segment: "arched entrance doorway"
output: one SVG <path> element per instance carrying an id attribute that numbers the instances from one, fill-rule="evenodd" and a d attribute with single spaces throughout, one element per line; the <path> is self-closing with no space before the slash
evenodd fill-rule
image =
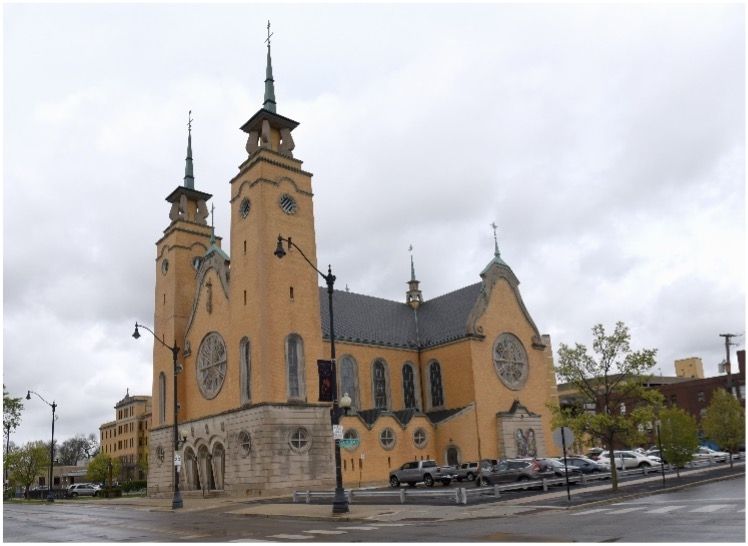
<path id="1" fill-rule="evenodd" d="M 446 453 L 447 464 L 452 466 L 456 466 L 460 464 L 459 449 L 455 446 L 448 446 Z"/>

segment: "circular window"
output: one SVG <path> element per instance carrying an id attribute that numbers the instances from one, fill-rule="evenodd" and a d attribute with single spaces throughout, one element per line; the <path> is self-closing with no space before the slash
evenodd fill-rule
<path id="1" fill-rule="evenodd" d="M 422 449 L 426 446 L 427 442 L 427 434 L 423 428 L 419 428 L 414 431 L 413 436 L 413 440 L 414 444 L 417 448 Z"/>
<path id="2" fill-rule="evenodd" d="M 226 374 L 227 362 L 227 357 L 225 344 L 223 338 L 216 332 L 210 332 L 202 341 L 198 352 L 196 369 L 198 385 L 203 396 L 207 399 L 211 399 L 215 397 L 221 389 Z"/>
<path id="3" fill-rule="evenodd" d="M 244 198 L 241 202 L 239 208 L 240 214 L 242 218 L 246 218 L 248 216 L 251 207 L 250 202 L 248 198 Z"/>
<path id="4" fill-rule="evenodd" d="M 239 443 L 242 457 L 247 457 L 251 450 L 251 438 L 250 434 L 246 431 L 242 430 L 238 436 Z"/>
<path id="5" fill-rule="evenodd" d="M 358 432 L 354 429 L 349 429 L 344 432 L 343 439 L 340 446 L 351 451 L 355 450 L 358 446 L 360 442 Z"/>
<path id="6" fill-rule="evenodd" d="M 379 436 L 379 440 L 380 444 L 383 448 L 387 450 L 391 450 L 395 446 L 396 440 L 394 431 L 389 427 L 382 430 Z"/>
<path id="7" fill-rule="evenodd" d="M 528 376 L 528 363 L 527 354 L 520 340 L 512 334 L 504 333 L 499 336 L 494 343 L 493 348 L 493 359 L 495 370 L 501 381 L 509 388 L 513 390 L 518 390 L 524 386 Z"/>
<path id="8" fill-rule="evenodd" d="M 298 208 L 295 200 L 289 194 L 284 194 L 280 197 L 279 204 L 284 213 L 291 215 L 296 213 Z"/>
<path id="9" fill-rule="evenodd" d="M 304 428 L 296 428 L 291 434 L 289 440 L 289 445 L 292 451 L 296 453 L 305 453 L 310 447 L 311 443 L 308 431 Z"/>
<path id="10" fill-rule="evenodd" d="M 161 271 L 163 275 L 166 275 L 168 271 L 169 267 L 169 263 L 168 259 L 164 258 L 162 261 L 161 266 Z"/>
<path id="11" fill-rule="evenodd" d="M 160 445 L 156 447 L 156 457 L 159 465 L 160 465 L 164 462 L 165 456 L 164 448 Z"/>

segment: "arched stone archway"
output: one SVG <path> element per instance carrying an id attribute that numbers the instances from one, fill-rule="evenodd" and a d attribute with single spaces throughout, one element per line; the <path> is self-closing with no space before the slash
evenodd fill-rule
<path id="1" fill-rule="evenodd" d="M 215 489 L 215 483 L 212 466 L 212 456 L 206 445 L 202 445 L 198 450 L 198 466 L 200 474 L 200 484 L 202 489 L 207 490 L 211 490 Z"/>
<path id="2" fill-rule="evenodd" d="M 184 450 L 184 473 L 183 486 L 185 490 L 201 490 L 200 479 L 198 460 L 192 447 L 186 447 Z"/>
<path id="3" fill-rule="evenodd" d="M 225 452 L 224 446 L 220 443 L 216 443 L 213 448 L 211 457 L 212 467 L 212 472 L 214 480 L 214 489 L 220 490 L 224 489 Z"/>

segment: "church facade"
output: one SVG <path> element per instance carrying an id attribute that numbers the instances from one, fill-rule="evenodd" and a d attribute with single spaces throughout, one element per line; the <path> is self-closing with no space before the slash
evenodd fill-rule
<path id="1" fill-rule="evenodd" d="M 298 123 L 277 113 L 268 42 L 264 104 L 241 128 L 248 136 L 244 161 L 230 184 L 230 253 L 226 252 L 208 222 L 210 194 L 195 188 L 190 133 L 184 181 L 165 198 L 170 204 L 168 225 L 156 245 L 154 330 L 160 338 L 181 348 L 177 383 L 180 446 L 174 446 L 173 353 L 154 341 L 153 355 L 152 420 L 149 445 L 148 494 L 171 495 L 175 447 L 180 454 L 179 484 L 183 493 L 213 491 L 239 496 L 331 487 L 334 483 L 334 446 L 329 403 L 318 403 L 317 361 L 331 355 L 327 290 L 318 286 L 318 274 L 294 248 L 281 261 L 274 256 L 278 234 L 288 237 L 316 264 L 312 176 L 295 156 L 292 132 Z M 453 464 L 486 458 L 542 456 L 557 452 L 551 443 L 551 415 L 545 404 L 557 401 L 550 338 L 540 333 L 519 295 L 519 280 L 501 256 L 496 243 L 493 254 L 473 285 L 424 301 L 412 262 L 409 288 L 402 302 L 336 290 L 333 295 L 338 393 L 351 396 L 352 410 L 341 419 L 346 447 L 340 449 L 345 487 L 386 483 L 389 471 L 410 460 L 432 459 Z"/>

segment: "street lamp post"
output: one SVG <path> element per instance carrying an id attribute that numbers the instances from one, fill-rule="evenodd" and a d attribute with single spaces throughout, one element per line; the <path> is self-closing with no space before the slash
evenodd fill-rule
<path id="1" fill-rule="evenodd" d="M 660 427 L 661 427 L 661 422 L 658 418 L 655 423 L 656 427 L 658 446 L 661 461 L 660 462 L 662 477 L 662 482 L 664 488 L 666 484 L 665 474 L 664 459 L 664 455 L 662 447 Z"/>
<path id="2" fill-rule="evenodd" d="M 131 335 L 137 340 L 140 336 L 138 329 L 140 327 L 150 332 L 155 339 L 166 348 L 172 351 L 173 359 L 173 374 L 174 396 L 174 420 L 173 424 L 174 446 L 174 456 L 175 458 L 179 447 L 178 426 L 177 418 L 178 410 L 177 378 L 180 368 L 177 361 L 178 355 L 180 350 L 175 341 L 174 346 L 169 346 L 154 333 L 151 329 L 146 326 L 136 322 L 134 333 Z M 174 490 L 172 502 L 172 509 L 178 509 L 184 507 L 179 488 L 179 472 L 176 464 L 174 464 L 173 474 L 174 486 Z"/>
<path id="3" fill-rule="evenodd" d="M 332 425 L 339 425 L 341 411 L 346 413 L 351 403 L 349 397 L 345 396 L 338 402 L 334 322 L 333 313 L 333 289 L 336 278 L 332 273 L 330 264 L 327 274 L 322 273 L 308 258 L 300 247 L 291 241 L 291 237 L 285 238 L 279 234 L 274 255 L 281 260 L 286 254 L 282 244 L 285 240 L 290 251 L 292 247 L 297 249 L 306 262 L 324 279 L 327 285 L 329 316 L 330 342 L 330 357 L 332 365 L 333 402 L 330 412 Z M 332 514 L 343 514 L 349 512 L 348 501 L 343 488 L 342 480 L 340 446 L 338 440 L 334 440 L 335 474 L 336 484 L 332 510 Z M 343 404 L 347 401 L 347 406 Z"/>
<path id="4" fill-rule="evenodd" d="M 28 390 L 27 393 L 26 400 L 30 400 L 32 392 L 44 402 L 52 408 L 52 431 L 50 449 L 50 455 L 49 478 L 47 502 L 54 502 L 52 490 L 54 455 L 54 437 L 55 411 L 57 406 L 54 400 L 51 404 L 40 395 L 34 391 Z"/>

